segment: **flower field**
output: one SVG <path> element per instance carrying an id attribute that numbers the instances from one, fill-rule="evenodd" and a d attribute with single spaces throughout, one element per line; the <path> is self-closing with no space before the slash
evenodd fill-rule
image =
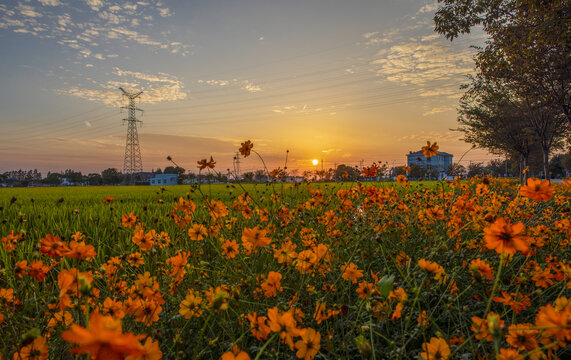
<path id="1" fill-rule="evenodd" d="M 451 182 L 411 183 L 401 177 L 398 183 L 342 183 L 186 186 L 19 189 L 0 189 L 0 349 L 4 359 L 88 358 L 97 359 L 454 359 L 562 359 L 570 356 L 571 328 L 571 221 L 571 186 L 531 180 L 523 187 L 509 180 L 482 178 Z"/>

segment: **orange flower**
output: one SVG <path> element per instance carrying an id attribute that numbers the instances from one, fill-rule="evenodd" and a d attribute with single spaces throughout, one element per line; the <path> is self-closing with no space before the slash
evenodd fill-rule
<path id="1" fill-rule="evenodd" d="M 71 329 L 63 332 L 61 336 L 67 342 L 78 344 L 80 346 L 69 350 L 75 353 L 85 353 L 90 355 L 93 360 L 102 360 L 106 359 L 113 360 L 119 360 L 128 355 L 140 355 L 146 352 L 139 342 L 145 335 L 135 335 L 131 333 L 122 333 L 121 321 L 109 316 L 102 316 L 97 310 L 91 314 L 89 323 L 87 328 L 75 324 L 71 325 Z"/>
<path id="2" fill-rule="evenodd" d="M 502 291 L 502 297 L 493 297 L 492 299 L 494 302 L 503 303 L 511 308 L 514 312 L 519 313 L 527 307 L 531 305 L 531 301 L 529 297 L 526 296 L 519 293 L 512 293 L 510 294 L 506 292 Z"/>
<path id="3" fill-rule="evenodd" d="M 150 232 L 146 233 L 141 229 L 137 229 L 134 233 L 132 240 L 136 245 L 138 245 L 141 250 L 145 251 L 149 250 L 153 247 L 154 241 L 152 234 Z"/>
<path id="4" fill-rule="evenodd" d="M 493 339 L 492 332 L 498 331 L 504 327 L 504 321 L 500 319 L 500 317 L 497 313 L 490 312 L 485 320 L 476 316 L 471 317 L 472 323 L 471 330 L 475 332 L 475 338 L 479 340 L 484 339 L 487 341 L 492 341 Z"/>
<path id="5" fill-rule="evenodd" d="M 269 297 L 273 297 L 277 296 L 277 291 L 283 291 L 280 282 L 282 275 L 278 272 L 270 271 L 266 280 L 261 284 L 261 288 L 265 291 L 264 295 L 269 298 Z"/>
<path id="6" fill-rule="evenodd" d="M 422 149 L 423 153 L 426 158 L 429 158 L 438 154 L 438 151 L 439 147 L 435 141 L 435 143 L 431 145 L 431 144 L 428 140 L 427 142 L 427 146 L 422 147 Z"/>
<path id="7" fill-rule="evenodd" d="M 400 185 L 405 185 L 407 183 L 407 179 L 406 176 L 401 174 L 402 175 L 398 175 L 396 178 L 397 183 L 402 184 Z"/>
<path id="8" fill-rule="evenodd" d="M 153 341 L 152 338 L 148 337 L 143 345 L 145 353 L 140 355 L 130 355 L 125 358 L 125 360 L 160 360 L 162 357 L 162 352 L 160 349 L 158 341 Z"/>
<path id="9" fill-rule="evenodd" d="M 130 265 L 134 267 L 138 267 L 144 264 L 144 260 L 141 253 L 137 252 L 130 254 L 127 257 L 127 261 Z"/>
<path id="10" fill-rule="evenodd" d="M 526 357 L 525 356 L 518 353 L 517 350 L 509 348 L 501 348 L 499 354 L 498 360 L 522 360 Z"/>
<path id="11" fill-rule="evenodd" d="M 325 320 L 337 315 L 342 311 L 338 310 L 326 309 L 326 303 L 317 301 L 316 304 L 316 308 L 313 317 L 316 321 L 319 325 L 320 324 Z"/>
<path id="12" fill-rule="evenodd" d="M 532 280 L 536 282 L 536 286 L 540 287 L 547 288 L 553 284 L 553 280 L 552 280 L 554 277 L 549 268 L 547 268 L 543 270 L 540 269 L 542 268 L 537 268 L 533 277 L 532 276 Z"/>
<path id="13" fill-rule="evenodd" d="M 250 356 L 245 352 L 240 350 L 238 346 L 235 343 L 232 348 L 232 350 L 227 352 L 222 355 L 221 360 L 250 360 Z"/>
<path id="14" fill-rule="evenodd" d="M 47 276 L 47 272 L 51 269 L 48 265 L 43 265 L 43 262 L 44 261 L 41 260 L 30 263 L 30 267 L 28 271 L 28 275 L 35 279 L 36 281 L 40 282 L 44 280 Z"/>
<path id="15" fill-rule="evenodd" d="M 137 299 L 135 302 L 135 308 L 134 316 L 136 317 L 135 321 L 143 323 L 147 326 L 149 326 L 153 323 L 159 321 L 159 315 L 162 311 L 162 307 L 153 300 L 149 300 Z"/>
<path id="16" fill-rule="evenodd" d="M 571 341 L 571 305 L 566 298 L 557 298 L 556 304 L 563 299 L 567 305 L 564 308 L 560 309 L 549 304 L 540 308 L 540 310 L 537 314 L 535 320 L 535 325 L 538 327 L 545 327 L 544 333 L 564 343 Z"/>
<path id="17" fill-rule="evenodd" d="M 365 167 L 361 170 L 361 174 L 365 177 L 375 177 L 377 174 L 379 169 L 378 165 L 374 164 L 370 167 Z"/>
<path id="18" fill-rule="evenodd" d="M 201 307 L 201 304 L 203 300 L 198 293 L 191 289 L 189 289 L 188 293 L 185 299 L 181 302 L 179 310 L 179 314 L 180 314 L 187 319 L 189 319 L 194 316 L 196 317 L 200 317 L 203 311 Z"/>
<path id="19" fill-rule="evenodd" d="M 131 212 L 129 215 L 123 215 L 122 220 L 122 224 L 124 227 L 128 227 L 130 228 L 134 227 L 137 222 L 138 218 Z"/>
<path id="20" fill-rule="evenodd" d="M 204 226 L 200 224 L 194 224 L 190 229 L 189 227 L 188 233 L 191 240 L 199 241 L 202 240 L 208 236 L 208 232 L 205 226 Z"/>
<path id="21" fill-rule="evenodd" d="M 367 299 L 372 295 L 374 287 L 374 284 L 370 283 L 366 281 L 362 281 L 364 282 L 360 282 L 356 291 L 359 296 L 360 299 Z"/>
<path id="22" fill-rule="evenodd" d="M 121 319 L 126 315 L 124 309 L 123 303 L 121 301 L 117 301 L 108 297 L 104 300 L 103 307 L 103 311 L 104 313 L 117 319 Z"/>
<path id="23" fill-rule="evenodd" d="M 8 250 L 6 251 L 11 252 L 16 249 L 17 244 L 20 238 L 20 234 L 14 234 L 14 230 L 12 230 L 11 233 L 4 237 L 0 239 L 0 242 L 4 244 L 4 245 L 3 249 Z"/>
<path id="24" fill-rule="evenodd" d="M 266 230 L 260 229 L 259 230 L 257 226 L 253 228 L 244 228 L 241 239 L 243 243 L 250 243 L 254 248 L 259 247 L 264 247 L 269 245 L 272 239 L 266 236 L 267 232 Z"/>
<path id="25" fill-rule="evenodd" d="M 224 217 L 228 215 L 229 213 L 228 209 L 227 208 L 225 204 L 220 201 L 211 200 L 207 200 L 206 202 L 209 209 L 209 213 L 212 218 L 215 219 Z"/>
<path id="26" fill-rule="evenodd" d="M 40 252 L 54 258 L 60 257 L 70 250 L 65 243 L 57 236 L 52 236 L 51 234 L 47 234 L 45 238 L 41 238 L 40 242 L 41 246 L 40 248 Z"/>
<path id="27" fill-rule="evenodd" d="M 20 278 L 30 270 L 30 268 L 27 264 L 27 260 L 17 261 L 14 267 L 14 273 Z"/>
<path id="28" fill-rule="evenodd" d="M 106 204 L 110 204 L 113 200 L 114 202 L 114 197 L 108 196 L 102 201 Z"/>
<path id="29" fill-rule="evenodd" d="M 59 311 L 55 313 L 54 313 L 52 318 L 48 321 L 47 328 L 51 327 L 62 326 L 67 327 L 73 323 L 73 319 L 72 314 L 66 311 Z"/>
<path id="30" fill-rule="evenodd" d="M 204 170 L 202 169 L 208 168 L 212 169 L 214 168 L 216 163 L 211 156 L 209 161 L 208 161 L 205 159 L 203 159 L 197 162 L 199 170 Z"/>
<path id="31" fill-rule="evenodd" d="M 226 240 L 221 246 L 223 250 L 221 255 L 225 256 L 227 259 L 231 259 L 236 257 L 236 256 L 239 252 L 239 247 L 236 241 L 237 240 Z"/>
<path id="32" fill-rule="evenodd" d="M 525 230 L 525 226 L 522 222 L 512 225 L 504 217 L 500 217 L 489 227 L 484 229 L 486 246 L 489 249 L 494 249 L 498 253 L 502 253 L 515 254 L 518 250 L 525 254 L 529 251 L 530 246 L 525 236 L 519 234 Z"/>
<path id="33" fill-rule="evenodd" d="M 294 248 L 298 247 L 289 240 L 287 240 L 281 243 L 281 248 L 278 249 L 273 245 L 274 252 L 273 256 L 280 264 L 284 263 L 289 266 L 298 255 Z"/>
<path id="34" fill-rule="evenodd" d="M 356 265 L 352 262 L 350 262 L 347 266 L 346 262 L 345 264 L 341 266 L 341 271 L 343 271 L 342 278 L 347 280 L 351 280 L 353 284 L 357 283 L 359 279 L 363 277 L 363 271 L 358 269 Z"/>
<path id="35" fill-rule="evenodd" d="M 39 336 L 34 339 L 31 343 L 23 347 L 13 355 L 13 360 L 43 360 L 47 359 L 49 355 L 47 342 L 45 336 Z"/>
<path id="36" fill-rule="evenodd" d="M 528 178 L 527 183 L 520 188 L 520 195 L 524 196 L 531 199 L 535 201 L 546 201 L 550 200 L 553 196 L 554 191 L 554 187 L 550 185 L 549 180 L 542 180 L 535 178 Z"/>
<path id="37" fill-rule="evenodd" d="M 91 262 L 97 254 L 94 249 L 94 245 L 86 245 L 84 241 L 79 242 L 72 240 L 69 244 L 70 250 L 64 255 L 69 258 L 73 258 L 82 260 L 84 259 Z"/>
<path id="38" fill-rule="evenodd" d="M 508 327 L 508 333 L 506 336 L 506 341 L 512 346 L 521 350 L 525 350 L 530 351 L 538 347 L 538 343 L 536 337 L 539 334 L 538 330 L 532 329 L 534 324 L 526 323 L 520 324 L 513 324 Z"/>
<path id="39" fill-rule="evenodd" d="M 314 358 L 320 349 L 321 334 L 317 331 L 311 328 L 306 328 L 301 336 L 301 340 L 298 340 L 295 344 L 295 348 L 297 349 L 296 356 L 301 359 L 310 360 Z"/>
<path id="40" fill-rule="evenodd" d="M 493 280 L 493 271 L 490 265 L 485 261 L 478 258 L 472 261 L 471 262 L 469 267 L 471 272 L 475 275 L 477 274 L 482 277 L 488 280 Z"/>
<path id="41" fill-rule="evenodd" d="M 449 358 L 450 354 L 450 349 L 447 343 L 444 339 L 440 338 L 432 337 L 428 343 L 423 343 L 422 348 L 424 351 L 420 353 L 421 357 L 426 360 L 433 359 L 440 359 L 445 360 Z"/>
<path id="42" fill-rule="evenodd" d="M 253 148 L 253 144 L 250 140 L 246 140 L 248 141 L 241 143 L 241 146 L 239 150 L 240 154 L 241 154 L 245 157 L 249 156 L 251 153 L 251 149 Z"/>
<path id="43" fill-rule="evenodd" d="M 418 262 L 419 267 L 425 271 L 426 271 L 430 273 L 435 274 L 434 279 L 442 283 L 446 280 L 446 275 L 445 271 L 440 265 L 435 262 L 429 261 L 424 259 L 420 259 Z"/>
<path id="44" fill-rule="evenodd" d="M 257 316 L 257 311 L 252 314 L 247 314 L 247 317 L 250 323 L 250 329 L 252 334 L 256 339 L 261 340 L 266 340 L 268 337 L 271 331 L 270 327 L 266 323 L 268 317 L 262 316 Z"/>
<path id="45" fill-rule="evenodd" d="M 289 347 L 293 350 L 294 346 L 293 341 L 293 337 L 300 336 L 300 330 L 296 328 L 296 322 L 294 318 L 291 310 L 280 314 L 280 313 L 277 307 L 268 309 L 268 324 L 272 332 L 279 333 L 282 340 L 289 345 Z"/>

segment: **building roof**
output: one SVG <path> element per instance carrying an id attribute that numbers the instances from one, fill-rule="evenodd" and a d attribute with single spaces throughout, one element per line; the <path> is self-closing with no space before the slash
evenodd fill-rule
<path id="1" fill-rule="evenodd" d="M 411 156 L 420 156 L 420 155 L 424 156 L 424 154 L 422 150 L 420 151 L 415 152 L 411 152 L 405 156 Z M 437 156 L 453 156 L 453 154 L 451 154 L 444 152 L 439 151 Z"/>
<path id="2" fill-rule="evenodd" d="M 166 178 L 177 177 L 178 179 L 178 175 L 176 174 L 156 174 L 155 173 L 154 178 Z"/>

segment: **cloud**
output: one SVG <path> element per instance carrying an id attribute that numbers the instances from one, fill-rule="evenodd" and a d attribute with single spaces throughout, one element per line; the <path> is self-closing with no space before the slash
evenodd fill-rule
<path id="1" fill-rule="evenodd" d="M 84 121 L 85 126 L 90 128 L 91 126 L 92 128 L 92 124 L 88 121 Z"/>
<path id="2" fill-rule="evenodd" d="M 428 13 L 432 13 L 436 11 L 437 10 L 439 6 L 437 2 L 434 3 L 425 5 L 420 8 L 417 13 L 420 14 Z"/>
<path id="3" fill-rule="evenodd" d="M 99 10 L 103 5 L 103 1 L 101 0 L 86 0 L 87 5 L 94 11 L 99 11 Z"/>
<path id="4" fill-rule="evenodd" d="M 164 82 L 172 84 L 179 84 L 180 82 L 176 77 L 163 73 L 158 73 L 157 75 L 153 74 L 148 74 L 140 72 L 128 71 L 122 70 L 116 67 L 115 66 L 114 71 L 118 76 L 133 77 L 137 79 L 144 80 L 150 82 Z"/>
<path id="5" fill-rule="evenodd" d="M 58 6 L 63 4 L 58 0 L 38 0 L 42 5 L 47 6 Z"/>
<path id="6" fill-rule="evenodd" d="M 336 111 L 342 110 L 348 106 L 348 104 L 343 105 L 325 106 L 315 106 L 307 104 L 301 105 L 283 105 L 273 106 L 271 111 L 277 114 L 282 114 L 280 115 L 289 114 L 303 114 L 326 113 L 331 116 L 336 115 Z"/>
<path id="7" fill-rule="evenodd" d="M 455 110 L 455 108 L 450 106 L 443 106 L 441 107 L 437 107 L 430 109 L 432 110 L 427 111 L 422 114 L 424 116 L 428 116 L 433 115 L 439 113 Z"/>
<path id="8" fill-rule="evenodd" d="M 104 83 L 92 81 L 93 86 L 89 88 L 85 87 L 71 87 L 66 89 L 62 89 L 55 91 L 59 94 L 78 97 L 84 99 L 105 104 L 105 105 L 117 107 L 123 104 L 122 94 L 118 88 L 121 87 L 128 91 L 143 91 L 143 95 L 140 98 L 141 103 L 152 104 L 163 102 L 182 100 L 186 98 L 187 94 L 181 81 L 174 76 L 165 73 L 151 74 L 114 68 L 113 74 L 117 77 Z"/>
<path id="9" fill-rule="evenodd" d="M 379 66 L 376 70 L 377 75 L 395 83 L 402 84 L 425 85 L 431 81 L 440 80 L 444 80 L 459 77 L 471 72 L 473 68 L 472 54 L 469 50 L 459 51 L 453 51 L 452 45 L 439 42 L 424 43 L 420 42 L 411 42 L 392 46 L 386 53 L 378 54 L 382 55 L 371 63 L 375 66 Z"/>
<path id="10" fill-rule="evenodd" d="M 411 143 L 415 142 L 422 143 L 426 141 L 435 141 L 439 143 L 447 141 L 454 142 L 461 142 L 462 134 L 457 131 L 449 130 L 444 132 L 438 131 L 421 131 L 417 133 L 411 134 L 397 138 L 397 141 Z"/>
<path id="11" fill-rule="evenodd" d="M 77 50 L 78 59 L 84 59 L 87 52 L 81 50 L 89 50 L 91 54 L 104 54 L 105 49 L 94 49 L 104 45 L 106 49 L 111 48 L 113 42 L 131 43 L 162 50 L 169 53 L 185 56 L 190 53 L 190 46 L 180 41 L 173 41 L 173 34 L 166 31 L 158 31 L 152 15 L 156 12 L 163 17 L 173 16 L 172 12 L 159 1 L 154 3 L 149 2 L 123 3 L 119 6 L 113 2 L 101 0 L 65 1 L 57 0 L 38 0 L 40 8 L 33 7 L 30 0 L 18 2 L 14 1 L 7 4 L 0 4 L 0 29 L 10 29 L 15 33 L 25 34 L 44 39 L 54 39 L 59 44 Z M 146 33 L 141 32 L 142 27 Z"/>
<path id="12" fill-rule="evenodd" d="M 261 87 L 250 80 L 241 80 L 237 79 L 227 80 L 204 80 L 200 79 L 196 82 L 200 84 L 205 84 L 207 85 L 224 87 L 231 86 L 237 87 L 243 90 L 253 93 L 262 91 Z"/>
<path id="13" fill-rule="evenodd" d="M 17 8 L 20 13 L 25 16 L 34 18 L 44 16 L 40 13 L 35 11 L 34 7 L 27 5 L 22 4 L 18 4 Z"/>
<path id="14" fill-rule="evenodd" d="M 172 16 L 170 9 L 166 8 L 158 8 L 159 15 L 164 18 L 167 17 Z"/>
<path id="15" fill-rule="evenodd" d="M 445 96 L 449 98 L 455 97 L 453 98 L 455 98 L 459 95 L 459 91 L 456 89 L 438 89 L 426 90 L 422 89 L 419 95 L 419 96 L 423 97 L 440 96 Z"/>

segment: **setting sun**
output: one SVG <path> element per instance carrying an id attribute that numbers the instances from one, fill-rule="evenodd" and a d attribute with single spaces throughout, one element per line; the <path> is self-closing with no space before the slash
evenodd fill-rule
<path id="1" fill-rule="evenodd" d="M 313 158 L 312 163 L 314 166 L 319 164 L 317 163 L 320 162 L 316 159 L 314 159 Z"/>

